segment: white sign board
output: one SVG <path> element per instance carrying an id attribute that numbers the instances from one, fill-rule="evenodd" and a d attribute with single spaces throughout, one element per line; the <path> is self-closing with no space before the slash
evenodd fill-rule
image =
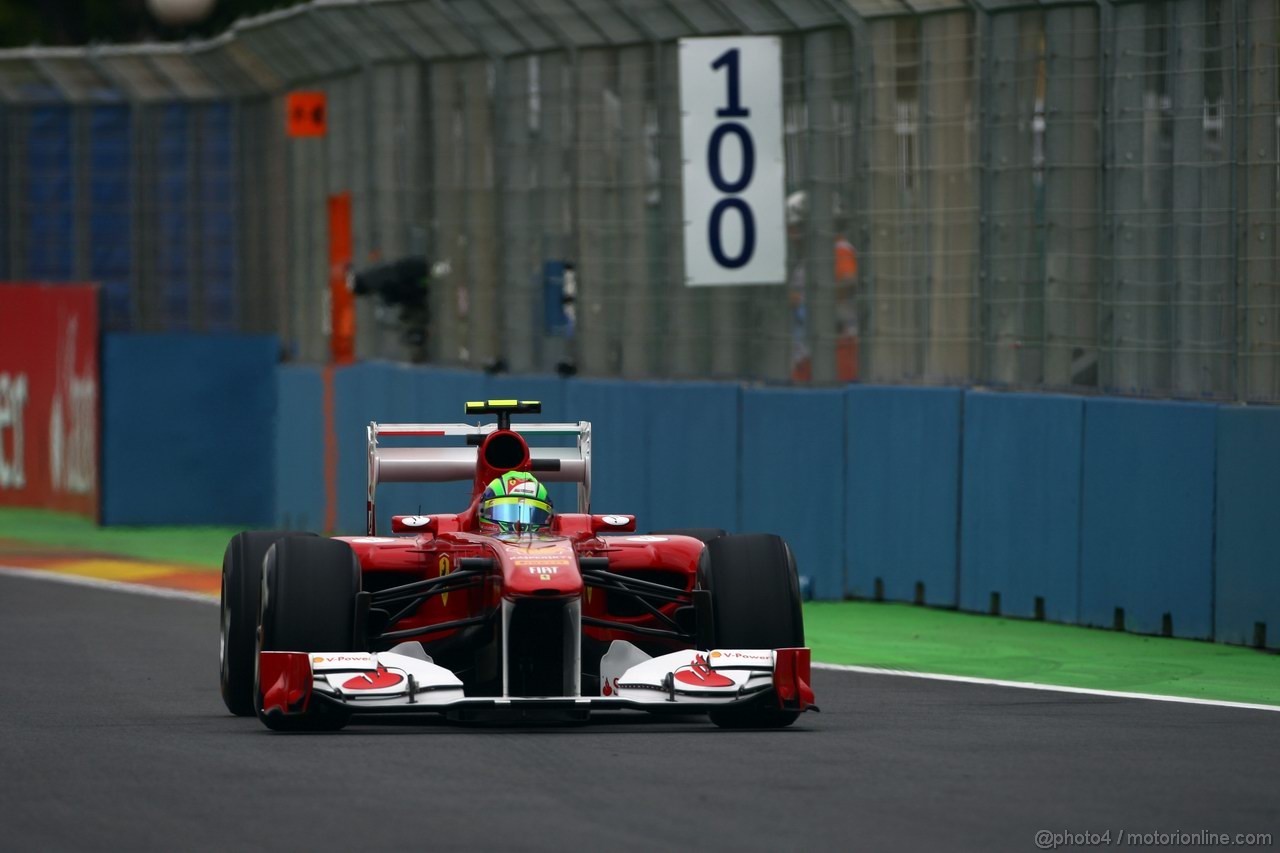
<path id="1" fill-rule="evenodd" d="M 688 286 L 758 284 L 782 284 L 785 280 L 786 249 L 781 66 L 781 41 L 775 37 L 728 37 L 681 40 L 679 44 L 683 184 L 685 279 Z"/>

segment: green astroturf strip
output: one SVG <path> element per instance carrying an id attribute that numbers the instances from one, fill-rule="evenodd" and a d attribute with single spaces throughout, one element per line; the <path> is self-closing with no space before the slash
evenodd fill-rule
<path id="1" fill-rule="evenodd" d="M 0 538 L 82 551 L 86 551 L 165 562 L 180 563 L 193 568 L 204 568 L 220 571 L 222 556 L 229 539 L 241 529 L 222 527 L 99 527 L 91 520 L 78 516 L 40 510 L 4 509 L 0 511 Z"/>
<path id="2" fill-rule="evenodd" d="M 804 605 L 806 639 L 818 661 L 1099 689 L 1280 705 L 1280 654 L 1201 641 L 1142 636 L 1112 631 L 961 613 L 900 604 L 862 602 L 812 603 Z"/>
<path id="3" fill-rule="evenodd" d="M 1069 626 L 977 615 L 898 604 L 859 602 L 805 603 L 806 638 L 818 661 L 1099 689 L 1280 705 L 1280 655 L 1213 643 L 1143 636 Z M 101 528 L 85 518 L 38 510 L 0 509 L 0 539 L 182 564 L 219 571 L 223 550 L 238 528 L 206 527 Z"/>

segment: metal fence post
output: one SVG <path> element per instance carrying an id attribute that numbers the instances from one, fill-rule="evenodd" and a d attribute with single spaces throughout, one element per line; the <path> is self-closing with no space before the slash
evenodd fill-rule
<path id="1" fill-rule="evenodd" d="M 620 48 L 618 93 L 621 113 L 621 135 L 617 179 L 619 188 L 618 227 L 621 238 L 618 247 L 618 271 L 612 286 L 619 290 L 614 301 L 620 347 L 620 374 L 627 377 L 645 377 L 653 375 L 655 321 L 663 315 L 655 310 L 648 255 L 651 245 L 649 237 L 646 128 L 653 77 L 653 49 L 647 45 Z"/>
<path id="2" fill-rule="evenodd" d="M 806 335 L 811 355 L 812 382 L 830 385 L 836 378 L 834 271 L 835 229 L 833 223 L 833 205 L 835 197 L 832 187 L 836 174 L 832 79 L 833 73 L 833 31 L 823 30 L 805 34 L 801 43 L 804 59 L 804 97 L 808 123 L 808 149 L 806 187 L 808 194 L 808 215 L 806 219 Z"/>
<path id="3" fill-rule="evenodd" d="M 576 118 L 574 160 L 576 166 L 574 227 L 578 244 L 577 352 L 579 370 L 590 375 L 607 375 L 614 372 L 615 361 L 611 356 L 608 330 L 611 290 L 617 284 L 611 280 L 616 242 L 612 228 L 614 215 L 610 189 L 616 154 L 609 147 L 611 129 L 605 108 L 606 92 L 612 93 L 616 70 L 613 56 L 608 50 L 594 49 L 579 51 L 575 71 L 574 114 Z"/>
<path id="4" fill-rule="evenodd" d="M 661 342 L 661 373 L 667 376 L 687 378 L 706 374 L 705 348 L 702 341 L 710 332 L 706 289 L 692 289 L 686 286 L 684 275 L 681 135 L 681 115 L 678 95 L 679 65 L 678 43 L 668 42 L 656 46 L 659 141 L 660 198 L 664 262 L 660 290 L 665 321 Z"/>
<path id="5" fill-rule="evenodd" d="M 870 138 L 868 178 L 869 192 L 868 217 L 873 224 L 866 250 L 873 263 L 868 280 L 872 304 L 866 378 L 872 381 L 891 381 L 901 378 L 910 371 L 905 353 L 910 328 L 904 319 L 905 277 L 902 246 L 906 215 L 902 203 L 902 185 L 914 178 L 909 165 L 910 149 L 898 145 L 900 129 L 897 56 L 898 22 L 892 19 L 877 19 L 868 24 L 868 42 L 871 54 L 871 109 L 865 127 Z"/>
<path id="6" fill-rule="evenodd" d="M 574 64 L 562 51 L 538 56 L 538 135 L 536 144 L 537 194 L 534 210 L 540 227 L 534 242 L 534 274 L 541 277 L 547 261 L 570 261 L 569 176 L 567 169 L 567 141 L 571 139 L 571 109 L 566 78 Z M 559 363 L 567 363 L 573 360 L 571 341 L 565 335 L 553 335 L 545 326 L 536 338 L 540 346 L 536 347 L 539 370 L 547 370 Z"/>
<path id="7" fill-rule="evenodd" d="M 489 90 L 489 77 L 492 70 L 492 59 L 467 60 L 463 72 L 463 110 L 467 141 L 466 172 L 466 244 L 470 310 L 467 324 L 469 359 L 472 366 L 486 366 L 494 363 L 500 353 L 496 267 L 497 254 L 504 249 L 496 240 L 494 206 L 494 135 Z"/>
<path id="8" fill-rule="evenodd" d="M 1280 371 L 1276 362 L 1280 356 L 1280 283 L 1278 272 L 1277 239 L 1280 235 L 1277 211 L 1280 207 L 1280 184 L 1276 176 L 1279 158 L 1276 139 L 1280 117 L 1277 112 L 1280 95 L 1280 49 L 1280 16 L 1273 0 L 1247 0 L 1247 19 L 1242 21 L 1245 61 L 1241 76 L 1245 79 L 1244 110 L 1246 125 L 1243 157 L 1244 185 L 1241 235 L 1241 260 L 1244 271 L 1241 304 L 1243 335 L 1240 343 L 1243 381 L 1238 391 L 1242 400 L 1273 400 L 1280 396 Z"/>
<path id="9" fill-rule="evenodd" d="M 541 325 L 541 312 L 534 289 L 536 262 L 530 232 L 531 223 L 536 222 L 530 181 L 532 165 L 530 137 L 530 68 L 534 58 L 522 55 L 505 59 L 495 92 L 496 137 L 502 141 L 495 162 L 500 182 L 501 199 L 498 209 L 502 251 L 499 260 L 499 291 L 502 295 L 502 352 L 513 372 L 534 370 L 534 329 Z"/>
<path id="10" fill-rule="evenodd" d="M 1099 123 L 1098 90 L 1098 13 L 1095 7 L 1066 7 L 1045 10 L 1044 198 L 1045 220 L 1045 347 L 1043 381 L 1050 387 L 1097 386 L 1097 304 L 1099 291 L 1098 226 Z"/>
<path id="11" fill-rule="evenodd" d="M 924 170 L 924 257 L 917 277 L 927 283 L 927 290 L 922 296 L 920 314 L 926 320 L 922 336 L 921 369 L 923 377 L 935 381 L 967 381 L 973 376 L 972 355 L 975 341 L 971 324 L 973 302 L 978 298 L 975 285 L 978 235 L 973 222 L 980 209 L 977 194 L 975 157 L 977 125 L 968 121 L 976 86 L 970 75 L 973 65 L 968 59 L 975 37 L 974 17 L 982 12 L 964 11 L 925 17 L 922 23 L 922 42 L 926 58 L 921 109 L 922 145 L 931 166 Z"/>
<path id="12" fill-rule="evenodd" d="M 1188 396 L 1210 395 L 1229 383 L 1229 331 L 1224 326 L 1232 296 L 1227 284 L 1224 265 L 1225 241 L 1221 239 L 1229 214 L 1225 203 L 1230 180 L 1215 164 L 1214 148 L 1222 149 L 1222 99 L 1215 118 L 1206 99 L 1207 74 L 1223 74 L 1207 54 L 1216 48 L 1209 40 L 1208 21 L 1202 20 L 1205 4 L 1191 0 L 1174 0 L 1173 7 L 1173 160 L 1172 188 L 1173 318 L 1173 357 L 1171 391 Z"/>
<path id="13" fill-rule="evenodd" d="M 434 362 L 454 365 L 460 361 L 466 316 L 460 308 L 467 300 L 463 210 L 460 190 L 465 143 L 457 101 L 457 62 L 436 61 L 429 66 L 432 196 L 432 247 L 443 274 L 433 279 L 429 294 L 431 309 L 431 331 L 428 344 Z"/>

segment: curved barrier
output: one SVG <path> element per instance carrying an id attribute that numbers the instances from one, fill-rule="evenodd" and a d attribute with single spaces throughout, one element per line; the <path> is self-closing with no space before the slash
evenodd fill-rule
<path id="1" fill-rule="evenodd" d="M 806 391 L 787 389 L 744 388 L 741 392 L 742 402 L 740 423 L 742 446 L 739 495 L 740 523 L 736 529 L 746 532 L 773 532 L 782 535 L 792 547 L 802 576 L 809 577 L 811 594 L 822 599 L 840 599 L 844 594 L 846 547 L 845 515 L 846 483 L 844 392 L 840 390 Z M 725 488 L 705 489 L 696 494 L 701 501 L 707 493 L 727 497 L 730 493 L 728 483 Z"/>
<path id="2" fill-rule="evenodd" d="M 1053 621 L 1074 622 L 1079 618 L 1079 592 L 1081 481 L 1085 400 L 1079 397 L 971 392 L 965 395 L 960 564 L 960 608 L 976 612 L 993 612 L 1026 618 L 1046 618 Z"/>
<path id="3" fill-rule="evenodd" d="M 846 526 L 849 534 L 850 594 L 866 598 L 876 597 L 955 607 L 957 586 L 957 534 L 963 392 L 959 389 L 852 386 L 845 391 L 849 465 L 843 476 L 833 472 L 850 490 Z"/>
<path id="4" fill-rule="evenodd" d="M 1199 404 L 1092 398 L 1086 402 L 1083 473 L 1080 572 L 1080 623 L 1102 627 L 1122 627 L 1142 633 L 1165 633 L 1204 639 L 1212 636 L 1215 407 Z"/>
<path id="5" fill-rule="evenodd" d="M 1214 567 L 1214 638 L 1227 642 L 1280 647 L 1280 524 L 1277 517 L 1280 506 L 1280 409 L 1233 406 L 1222 406 L 1217 411 L 1216 545 Z"/>

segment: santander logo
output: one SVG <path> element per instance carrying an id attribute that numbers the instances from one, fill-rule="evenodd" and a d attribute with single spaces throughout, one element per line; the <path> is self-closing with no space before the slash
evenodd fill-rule
<path id="1" fill-rule="evenodd" d="M 733 680 L 710 669 L 705 656 L 699 655 L 691 666 L 681 669 L 675 673 L 674 679 L 683 683 L 703 688 L 729 687 L 734 685 Z"/>
<path id="2" fill-rule="evenodd" d="M 24 472 L 24 412 L 28 399 L 29 380 L 26 374 L 0 373 L 0 489 L 24 489 L 26 482 Z M 5 443 L 14 449 L 6 462 Z M 12 436 L 7 443 L 5 437 L 6 429 Z"/>
<path id="3" fill-rule="evenodd" d="M 388 671 L 380 664 L 375 672 L 362 674 L 354 677 L 343 683 L 342 688 L 348 690 L 370 690 L 390 687 L 400 684 L 404 679 L 402 675 Z"/>
<path id="4" fill-rule="evenodd" d="M 50 477 L 53 490 L 79 494 L 91 494 L 97 482 L 95 443 L 96 437 L 97 381 L 92 371 L 77 375 L 76 366 L 78 361 L 76 350 L 78 317 L 73 315 L 66 322 L 60 344 L 61 351 L 49 424 Z"/>

